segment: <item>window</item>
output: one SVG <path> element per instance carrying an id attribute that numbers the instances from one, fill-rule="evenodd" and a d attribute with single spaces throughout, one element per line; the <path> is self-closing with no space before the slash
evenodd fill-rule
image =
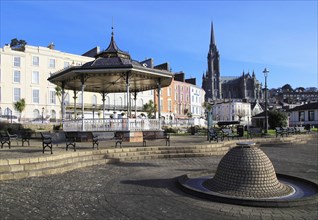
<path id="1" fill-rule="evenodd" d="M 33 71 L 32 74 L 32 83 L 35 84 L 39 84 L 39 72 L 37 71 Z"/>
<path id="2" fill-rule="evenodd" d="M 299 114 L 299 121 L 304 121 L 305 117 L 305 112 L 304 111 L 300 111 Z"/>
<path id="3" fill-rule="evenodd" d="M 175 101 L 177 101 L 177 99 L 178 93 L 175 93 Z"/>
<path id="4" fill-rule="evenodd" d="M 309 111 L 308 114 L 308 120 L 310 121 L 314 121 L 314 115 L 315 117 L 314 112 L 315 111 Z"/>
<path id="5" fill-rule="evenodd" d="M 49 67 L 51 68 L 55 68 L 55 59 L 49 59 Z"/>
<path id="6" fill-rule="evenodd" d="M 171 87 L 169 87 L 167 91 L 167 96 L 171 96 Z"/>
<path id="7" fill-rule="evenodd" d="M 21 96 L 21 89 L 19 88 L 14 88 L 14 102 L 16 102 L 20 100 Z"/>
<path id="8" fill-rule="evenodd" d="M 38 109 L 34 109 L 33 112 L 33 118 L 39 118 L 40 117 L 40 113 Z"/>
<path id="9" fill-rule="evenodd" d="M 33 103 L 39 103 L 39 90 L 37 89 L 33 89 L 32 92 L 32 99 Z"/>
<path id="10" fill-rule="evenodd" d="M 13 81 L 16 83 L 20 83 L 20 80 L 21 76 L 20 71 L 16 70 L 14 70 L 14 75 L 13 79 L 14 77 Z"/>
<path id="11" fill-rule="evenodd" d="M 39 66 L 39 57 L 37 56 L 33 56 L 32 62 L 33 64 L 33 66 Z"/>
<path id="12" fill-rule="evenodd" d="M 68 67 L 69 65 L 70 67 L 70 63 L 68 62 L 64 62 L 64 68 Z"/>
<path id="13" fill-rule="evenodd" d="M 160 110 L 163 111 L 163 99 L 160 99 L 161 104 L 160 102 L 161 106 L 160 104 Z"/>
<path id="14" fill-rule="evenodd" d="M 52 104 L 56 104 L 56 96 L 55 91 L 50 91 L 49 96 L 50 100 L 49 98 L 49 103 Z"/>
<path id="15" fill-rule="evenodd" d="M 56 119 L 56 111 L 55 110 L 51 110 L 51 117 L 52 119 Z"/>
<path id="16" fill-rule="evenodd" d="M 96 106 L 97 104 L 97 97 L 98 96 L 94 95 L 92 97 L 92 104 Z"/>
<path id="17" fill-rule="evenodd" d="M 19 57 L 14 57 L 14 67 L 20 67 L 21 63 L 21 58 Z"/>
<path id="18" fill-rule="evenodd" d="M 168 111 L 172 111 L 172 102 L 169 98 L 168 103 Z"/>

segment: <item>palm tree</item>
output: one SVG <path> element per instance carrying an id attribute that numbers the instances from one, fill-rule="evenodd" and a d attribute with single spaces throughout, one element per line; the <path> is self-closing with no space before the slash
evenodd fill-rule
<path id="1" fill-rule="evenodd" d="M 152 118 L 152 116 L 157 110 L 157 106 L 158 105 L 154 104 L 153 100 L 149 100 L 149 102 L 143 105 L 143 111 L 147 112 L 147 114 L 148 118 Z"/>
<path id="2" fill-rule="evenodd" d="M 25 103 L 25 99 L 23 98 L 18 101 L 14 103 L 14 109 L 20 113 L 19 120 L 20 121 L 21 121 L 21 117 L 22 113 L 24 110 L 26 105 Z"/>

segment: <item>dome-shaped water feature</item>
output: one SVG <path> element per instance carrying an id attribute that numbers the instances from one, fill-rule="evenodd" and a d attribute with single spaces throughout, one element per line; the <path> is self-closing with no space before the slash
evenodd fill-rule
<path id="1" fill-rule="evenodd" d="M 215 201 L 237 204 L 241 205 L 271 207 L 287 207 L 318 203 L 318 187 L 315 183 L 295 177 L 276 173 L 272 163 L 265 153 L 252 142 L 237 143 L 237 146 L 231 149 L 221 160 L 215 173 L 207 172 L 184 175 L 179 178 L 179 183 L 183 190 L 191 194 L 209 199 Z"/>
<path id="2" fill-rule="evenodd" d="M 219 164 L 214 178 L 207 180 L 202 184 L 209 190 L 223 194 L 232 196 L 254 198 L 265 198 L 285 196 L 291 194 L 294 190 L 290 187 L 278 181 L 274 168 L 271 162 L 264 152 L 257 147 L 254 147 L 254 143 L 246 142 L 248 143 L 239 143 L 238 146 L 230 150 L 222 159 Z"/>

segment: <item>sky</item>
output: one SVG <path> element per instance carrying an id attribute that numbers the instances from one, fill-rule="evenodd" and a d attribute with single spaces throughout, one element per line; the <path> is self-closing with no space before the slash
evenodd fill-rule
<path id="1" fill-rule="evenodd" d="M 251 1 L 113 1 L 80 1 L 0 0 L 0 47 L 10 43 L 11 39 L 16 38 L 26 40 L 28 45 L 37 46 L 46 46 L 53 42 L 56 50 L 80 55 L 98 45 L 102 49 L 106 49 L 109 43 L 111 35 L 111 27 L 114 27 L 115 41 L 121 50 L 128 51 L 134 60 L 142 61 L 147 58 L 153 58 L 155 66 L 168 61 L 173 72 L 183 71 L 187 78 L 196 77 L 197 85 L 201 87 L 203 74 L 207 69 L 207 56 L 210 40 L 211 22 L 213 22 L 215 38 L 220 57 L 221 76 L 240 76 L 243 71 L 252 73 L 254 71 L 257 78 L 264 86 L 265 78 L 263 72 L 265 67 L 270 70 L 267 80 L 268 88 L 278 88 L 289 83 L 293 88 L 302 87 L 318 87 L 317 54 L 318 4 L 316 0 L 308 1 Z"/>

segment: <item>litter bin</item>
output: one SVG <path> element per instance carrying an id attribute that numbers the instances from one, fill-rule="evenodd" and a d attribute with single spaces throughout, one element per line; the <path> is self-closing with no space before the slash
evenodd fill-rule
<path id="1" fill-rule="evenodd" d="M 195 135 L 196 131 L 196 127 L 193 126 L 189 129 L 191 129 L 191 135 Z"/>
<path id="2" fill-rule="evenodd" d="M 238 125 L 237 128 L 237 133 L 239 137 L 243 137 L 244 135 L 244 129 L 243 125 Z"/>

